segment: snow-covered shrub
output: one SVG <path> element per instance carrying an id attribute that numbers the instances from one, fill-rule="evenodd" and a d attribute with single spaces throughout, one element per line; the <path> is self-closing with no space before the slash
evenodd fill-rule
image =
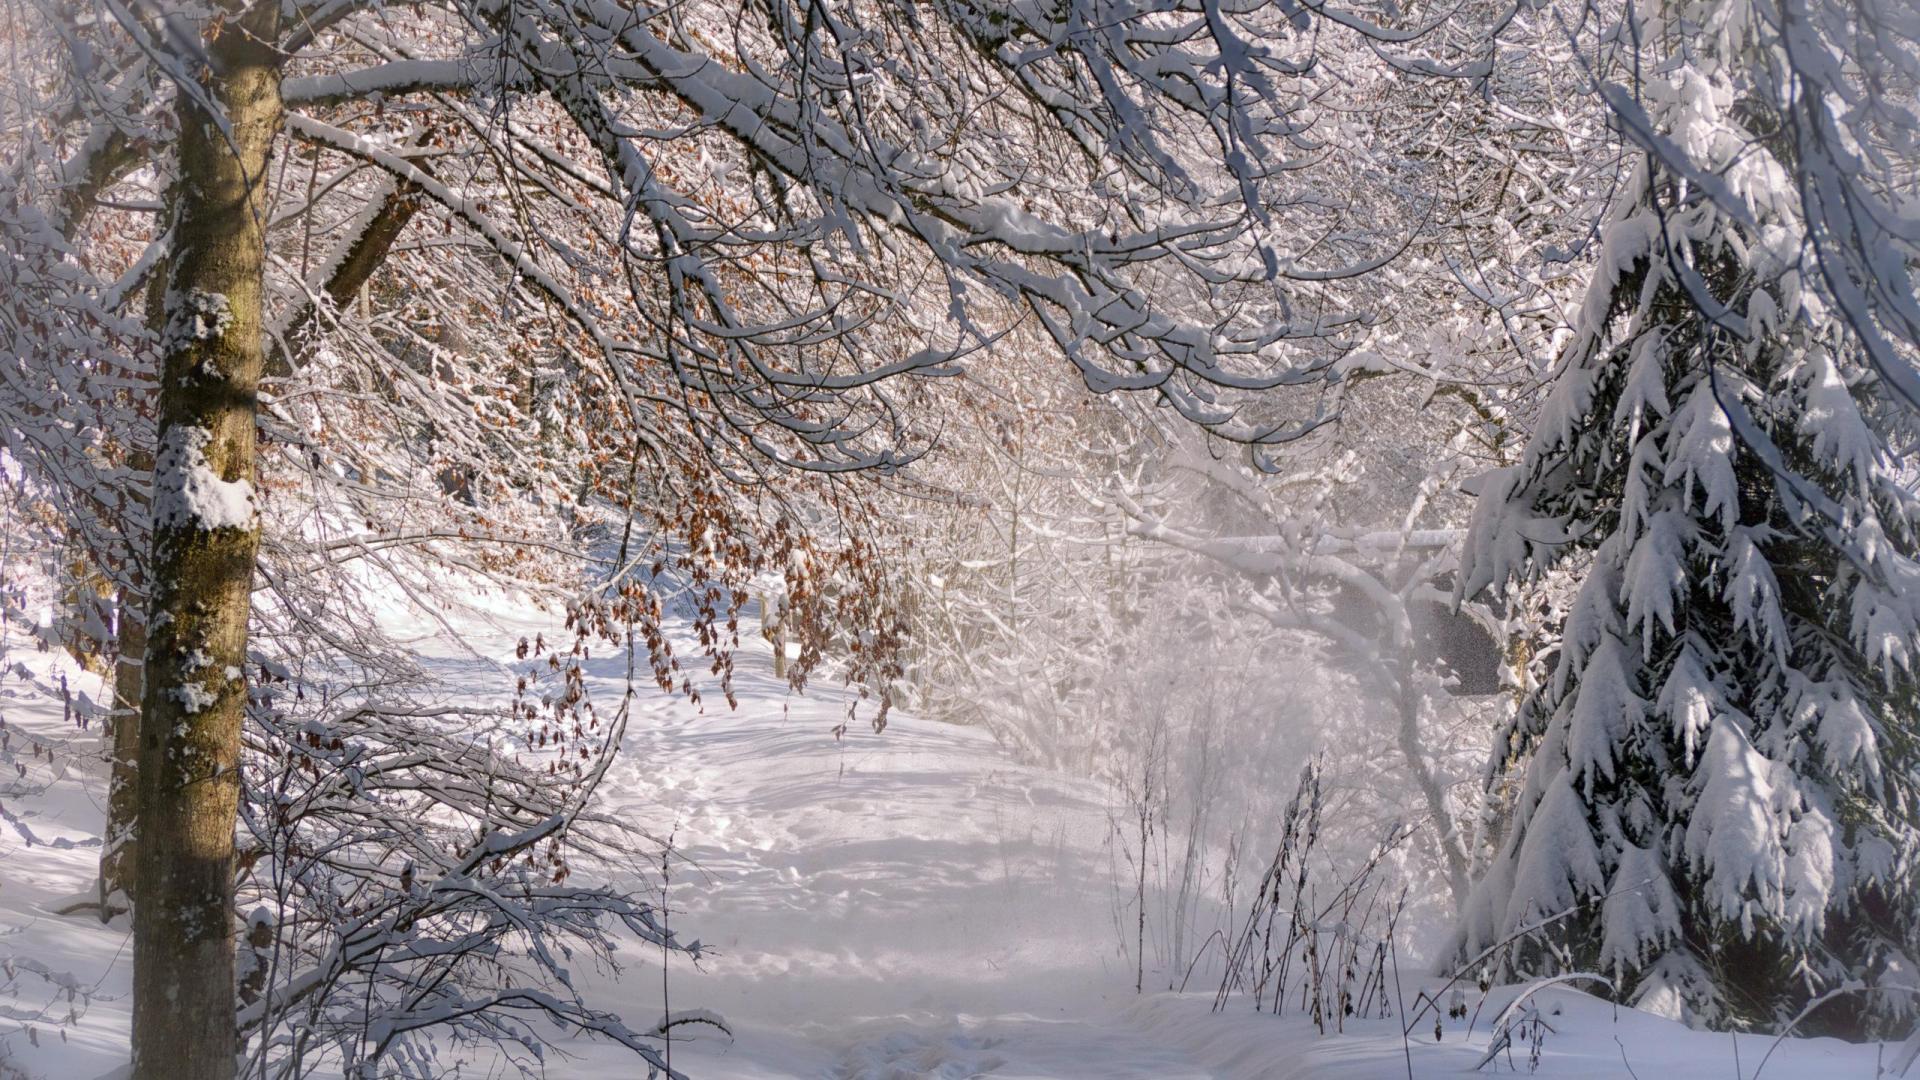
<path id="1" fill-rule="evenodd" d="M 583 636 L 567 654 L 532 655 L 508 711 L 436 707 L 381 686 L 355 687 L 263 669 L 255 681 L 238 905 L 247 923 L 240 954 L 241 1028 L 249 1041 L 250 1071 L 283 1078 L 342 1068 L 352 1077 L 445 1075 L 466 1048 L 489 1046 L 536 1075 L 551 1038 L 585 1032 L 625 1044 L 653 1066 L 663 1066 L 658 1032 L 637 1028 L 579 993 L 573 974 L 583 961 L 611 967 L 617 942 L 628 937 L 698 958 L 698 947 L 676 943 L 645 898 L 641 853 L 659 844 L 637 827 L 593 812 L 592 794 L 618 748 L 624 714 L 601 718 L 584 695 L 579 663 L 588 646 Z"/>

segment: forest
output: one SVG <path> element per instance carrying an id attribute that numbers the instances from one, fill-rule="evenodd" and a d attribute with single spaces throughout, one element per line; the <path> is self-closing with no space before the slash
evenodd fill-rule
<path id="1" fill-rule="evenodd" d="M 1887 0 L 0 0 L 0 1080 L 592 1077 L 885 1080 L 1357 1080 L 1517 1073 L 1582 1080 L 1920 1076 L 1920 6 Z"/>

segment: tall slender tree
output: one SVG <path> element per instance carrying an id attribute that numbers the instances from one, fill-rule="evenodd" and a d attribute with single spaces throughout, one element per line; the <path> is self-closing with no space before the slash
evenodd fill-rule
<path id="1" fill-rule="evenodd" d="M 153 470 L 151 589 L 142 706 L 135 925 L 134 1076 L 232 1076 L 235 1061 L 233 888 L 235 823 L 239 803 L 241 731 L 247 703 L 248 623 L 260 532 L 255 490 L 258 386 L 264 364 L 268 163 L 281 129 L 279 4 L 237 5 L 206 11 L 204 67 L 176 80 L 178 179 L 160 339 L 159 444 Z"/>

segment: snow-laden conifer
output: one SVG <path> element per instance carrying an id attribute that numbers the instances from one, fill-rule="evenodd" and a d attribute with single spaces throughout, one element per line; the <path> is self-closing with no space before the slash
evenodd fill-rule
<path id="1" fill-rule="evenodd" d="M 1567 563 L 1585 568 L 1554 669 L 1498 740 L 1489 779 L 1517 775 L 1515 813 L 1464 919 L 1464 956 L 1518 935 L 1504 962 L 1525 973 L 1604 969 L 1629 1000 L 1715 1027 L 1781 1024 L 1819 995 L 1854 983 L 1800 1026 L 1871 1032 L 1914 1012 L 1920 914 L 1914 903 L 1920 836 L 1913 659 L 1920 636 L 1920 574 L 1911 468 L 1902 456 L 1912 423 L 1854 325 L 1839 312 L 1803 209 L 1810 162 L 1795 151 L 1810 85 L 1797 76 L 1791 27 L 1808 13 L 1789 0 L 1654 0 L 1622 23 L 1624 85 L 1602 87 L 1625 135 L 1644 151 L 1603 223 L 1603 253 L 1523 461 L 1484 486 L 1460 586 L 1466 596 Z"/>

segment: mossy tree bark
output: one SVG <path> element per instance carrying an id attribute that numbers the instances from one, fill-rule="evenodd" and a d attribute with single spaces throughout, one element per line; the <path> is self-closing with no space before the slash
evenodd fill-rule
<path id="1" fill-rule="evenodd" d="M 246 642 L 259 529 L 252 484 L 255 467 L 257 386 L 264 362 L 262 320 L 266 166 L 282 121 L 276 40 L 281 5 L 267 0 L 248 8 L 233 7 L 203 29 L 207 60 L 197 86 L 179 93 L 178 188 L 168 274 L 152 513 L 153 531 L 139 763 L 132 1075 L 138 1080 L 225 1080 L 234 1074 L 236 1057 L 232 862 L 238 800 L 241 728 L 246 701 Z"/>

